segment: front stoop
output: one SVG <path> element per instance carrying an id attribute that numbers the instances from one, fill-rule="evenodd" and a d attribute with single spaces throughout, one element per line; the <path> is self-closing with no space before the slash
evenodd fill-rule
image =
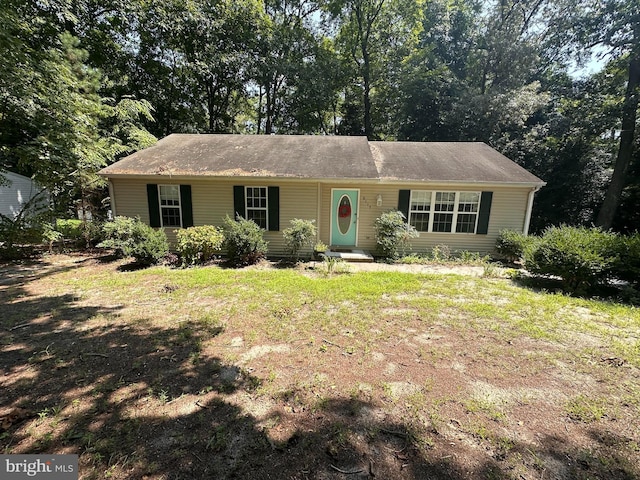
<path id="1" fill-rule="evenodd" d="M 334 258 L 338 258 L 343 260 L 347 262 L 357 262 L 370 263 L 375 261 L 372 255 L 365 251 L 360 249 L 342 248 L 331 248 L 327 250 L 322 254 L 326 257 Z"/>

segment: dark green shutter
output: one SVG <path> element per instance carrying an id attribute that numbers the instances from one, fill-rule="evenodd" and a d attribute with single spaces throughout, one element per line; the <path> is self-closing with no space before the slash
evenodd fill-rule
<path id="1" fill-rule="evenodd" d="M 268 187 L 268 231 L 279 231 L 279 187 Z"/>
<path id="2" fill-rule="evenodd" d="M 405 222 L 408 222 L 409 218 L 409 210 L 410 198 L 411 190 L 399 190 L 398 209 L 405 217 Z"/>
<path id="3" fill-rule="evenodd" d="M 191 185 L 180 185 L 180 199 L 182 211 L 182 224 L 183 228 L 188 228 L 194 226 L 193 217 L 192 202 Z"/>
<path id="4" fill-rule="evenodd" d="M 234 202 L 234 212 L 233 216 L 235 220 L 239 216 L 246 218 L 245 203 L 245 190 L 244 186 L 233 186 Z"/>
<path id="5" fill-rule="evenodd" d="M 148 210 L 149 208 L 149 223 L 151 227 L 160 227 L 161 225 L 160 213 L 159 198 L 158 188 L 157 184 L 147 184 Z"/>
<path id="6" fill-rule="evenodd" d="M 479 212 L 478 224 L 476 234 L 488 234 L 488 229 L 493 193 L 489 191 L 485 191 L 481 193 L 481 198 Z"/>

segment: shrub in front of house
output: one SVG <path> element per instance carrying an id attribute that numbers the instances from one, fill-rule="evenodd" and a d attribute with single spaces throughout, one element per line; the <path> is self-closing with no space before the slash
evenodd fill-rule
<path id="1" fill-rule="evenodd" d="M 620 236 L 617 245 L 617 259 L 612 274 L 618 279 L 627 281 L 637 287 L 640 287 L 640 232 L 627 236 Z"/>
<path id="2" fill-rule="evenodd" d="M 76 219 L 56 219 L 55 230 L 62 234 L 63 238 L 68 240 L 77 241 L 83 238 L 83 231 L 82 227 L 83 221 Z"/>
<path id="3" fill-rule="evenodd" d="M 406 218 L 402 212 L 398 211 L 389 211 L 384 213 L 375 220 L 374 224 L 377 247 L 381 255 L 386 258 L 393 260 L 398 259 L 403 251 L 409 244 L 411 238 L 415 238 L 419 235 L 415 228 L 407 223 Z"/>
<path id="4" fill-rule="evenodd" d="M 87 248 L 95 246 L 105 239 L 104 234 L 103 223 L 94 219 L 91 221 L 84 221 L 81 227 L 82 236 L 85 242 Z"/>
<path id="5" fill-rule="evenodd" d="M 605 232 L 596 228 L 561 226 L 551 227 L 546 230 L 533 248 L 525 249 L 525 267 L 531 274 L 546 276 L 556 276 L 561 279 L 564 290 L 573 293 L 583 292 L 590 287 L 603 282 L 609 277 L 617 261 L 616 246 L 619 238 L 615 233 Z"/>
<path id="6" fill-rule="evenodd" d="M 145 265 L 152 265 L 157 263 L 169 252 L 169 245 L 166 235 L 163 230 L 156 230 L 142 222 L 138 218 L 134 218 L 119 216 L 110 222 L 106 222 L 103 226 L 103 232 L 105 240 L 98 244 L 98 247 L 113 249 L 116 255 L 120 257 L 133 257 L 138 264 Z"/>
<path id="7" fill-rule="evenodd" d="M 283 233 L 284 240 L 288 253 L 292 255 L 297 262 L 301 250 L 306 246 L 313 247 L 315 242 L 316 232 L 315 221 L 313 220 L 291 219 L 291 227 L 284 230 Z"/>
<path id="8" fill-rule="evenodd" d="M 180 230 L 176 230 L 176 239 L 177 237 L 176 251 L 181 258 L 183 265 L 192 265 L 205 263 L 213 259 L 216 253 L 222 250 L 224 239 L 224 234 L 220 228 L 210 225 L 192 227 Z"/>
<path id="9" fill-rule="evenodd" d="M 223 222 L 223 228 L 225 240 L 223 246 L 226 252 L 230 262 L 239 265 L 249 265 L 254 264 L 264 257 L 267 252 L 268 242 L 263 239 L 264 230 L 259 227 L 254 221 L 247 220 L 240 216 L 235 220 L 227 216 Z"/>
<path id="10" fill-rule="evenodd" d="M 528 235 L 512 230 L 502 230 L 499 233 L 495 248 L 496 252 L 501 256 L 512 262 L 523 259 L 526 251 L 535 247 L 538 237 Z"/>

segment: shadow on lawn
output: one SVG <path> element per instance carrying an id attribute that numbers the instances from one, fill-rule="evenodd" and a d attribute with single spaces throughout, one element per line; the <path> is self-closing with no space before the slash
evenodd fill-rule
<path id="1" fill-rule="evenodd" d="M 119 324 L 119 307 L 83 306 L 71 295 L 29 297 L 21 285 L 13 285 L 14 292 L 0 300 L 3 315 L 1 348 L 3 373 L 0 390 L 0 404 L 5 409 L 25 408 L 29 417 L 10 424 L 0 436 L 2 453 L 79 453 L 81 478 L 254 479 L 396 479 L 448 479 L 515 478 L 498 457 L 476 463 L 467 463 L 455 441 L 431 431 L 431 444 L 421 444 L 411 425 L 370 414 L 377 406 L 355 398 L 330 398 L 316 411 L 295 412 L 281 407 L 259 419 L 233 404 L 236 395 L 252 396 L 259 403 L 256 389 L 262 381 L 244 369 L 223 362 L 220 357 L 201 358 L 201 343 L 206 337 L 222 333 L 220 328 L 189 322 L 166 329 L 151 327 L 147 317 Z M 553 438 L 541 440 L 540 445 L 515 444 L 512 451 L 539 458 L 543 466 L 546 458 L 565 465 L 566 478 L 633 478 L 638 472 L 624 470 L 608 471 L 604 463 L 574 455 L 572 446 Z M 279 438 L 277 429 L 288 424 L 296 426 Z"/>

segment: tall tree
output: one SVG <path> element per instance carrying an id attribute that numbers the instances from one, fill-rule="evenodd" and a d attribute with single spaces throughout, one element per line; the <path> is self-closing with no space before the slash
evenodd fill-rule
<path id="1" fill-rule="evenodd" d="M 67 206 L 73 198 L 98 184 L 95 172 L 124 153 L 147 146 L 156 140 L 141 126 L 140 117 L 151 118 L 151 107 L 147 102 L 126 98 L 115 99 L 100 94 L 105 81 L 100 72 L 87 64 L 88 54 L 80 45 L 79 39 L 63 29 L 75 18 L 62 8 L 64 15 L 51 17 L 51 5 L 38 2 L 18 5 L 3 4 L 0 15 L 2 20 L 12 20 L 0 42 L 0 58 L 14 58 L 4 66 L 6 74 L 0 82 L 0 95 L 5 101 L 0 110 L 0 160 L 3 165 L 33 177 L 49 189 L 62 208 Z M 43 31 L 41 26 L 45 19 L 52 20 Z"/>
<path id="2" fill-rule="evenodd" d="M 413 0 L 336 0 L 328 2 L 328 9 L 334 17 L 340 19 L 340 27 L 336 41 L 345 58 L 350 61 L 356 78 L 352 83 L 352 90 L 359 90 L 361 100 L 362 122 L 362 132 L 370 139 L 379 138 L 375 123 L 384 124 L 389 113 L 384 107 L 384 100 L 397 96 L 397 81 L 400 74 L 399 67 L 415 46 L 421 27 L 422 2 Z M 376 106 L 380 107 L 378 111 L 378 119 L 374 118 Z M 376 91 L 380 91 L 380 96 L 374 100 Z M 352 109 L 357 112 L 358 106 L 354 105 Z"/>
<path id="3" fill-rule="evenodd" d="M 566 0 L 555 3 L 552 15 L 555 20 L 554 41 L 582 49 L 590 49 L 600 45 L 612 58 L 623 58 L 627 66 L 627 82 L 619 127 L 620 131 L 618 148 L 609 185 L 595 223 L 608 230 L 613 224 L 616 212 L 621 200 L 623 191 L 627 183 L 627 176 L 633 155 L 637 113 L 640 97 L 640 11 L 637 0 Z"/>
<path id="4" fill-rule="evenodd" d="M 402 68 L 402 79 L 399 83 L 400 97 L 400 104 L 396 110 L 397 116 L 395 129 L 399 139 L 419 141 L 439 141 L 456 140 L 460 138 L 460 129 L 449 124 L 450 112 L 460 101 L 465 91 L 470 88 L 470 59 L 478 44 L 479 26 L 477 20 L 480 13 L 479 2 L 463 0 L 451 2 L 447 0 L 433 0 L 424 4 L 423 25 L 416 48 L 412 52 Z"/>
<path id="5" fill-rule="evenodd" d="M 256 45 L 255 32 L 260 28 L 260 5 L 252 0 L 224 0 L 216 2 L 203 1 L 198 4 L 194 1 L 192 8 L 184 12 L 184 16 L 180 18 L 175 40 L 180 43 L 190 67 L 200 82 L 208 119 L 208 133 L 233 131 L 236 113 L 234 103 L 237 94 L 244 95 L 245 84 L 249 77 L 248 65 Z"/>
<path id="6" fill-rule="evenodd" d="M 311 17 L 319 8 L 316 2 L 307 0 L 269 0 L 264 2 L 264 12 L 267 20 L 261 33 L 259 56 L 256 58 L 255 77 L 258 89 L 257 122 L 257 133 L 290 132 L 287 122 L 289 107 L 306 65 L 314 62 L 316 40 L 308 27 Z"/>

